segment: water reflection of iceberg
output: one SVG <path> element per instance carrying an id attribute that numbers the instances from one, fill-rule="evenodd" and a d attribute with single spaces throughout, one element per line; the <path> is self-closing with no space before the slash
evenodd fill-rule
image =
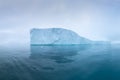
<path id="1" fill-rule="evenodd" d="M 66 45 L 62 46 L 31 46 L 31 54 L 30 58 L 33 59 L 44 59 L 42 58 L 46 59 L 44 58 L 49 59 L 56 62 L 57 63 L 69 63 L 74 61 L 75 60 L 71 59 L 71 57 L 76 55 L 79 53 L 77 52 L 83 51 L 89 48 L 91 46 L 89 45 L 75 45 L 69 46 Z"/>
<path id="2" fill-rule="evenodd" d="M 47 80 L 51 79 L 52 80 L 110 80 L 112 75 L 113 70 L 112 72 L 113 67 L 111 61 L 112 60 L 111 45 L 106 45 L 99 44 L 95 45 L 83 45 L 65 46 L 31 46 L 31 51 L 30 60 L 36 64 L 37 71 L 41 71 L 40 73 L 42 74 L 43 78 L 47 78 L 45 77 L 49 78 L 45 80 Z"/>

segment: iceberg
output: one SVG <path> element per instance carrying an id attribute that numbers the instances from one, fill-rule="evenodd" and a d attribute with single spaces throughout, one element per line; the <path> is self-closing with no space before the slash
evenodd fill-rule
<path id="1" fill-rule="evenodd" d="M 54 28 L 40 29 L 35 28 L 33 29 L 32 29 L 30 33 L 31 39 L 31 45 L 69 45 L 84 44 L 90 44 L 92 41 L 86 38 L 80 36 L 76 33 L 71 30 L 60 28 Z"/>

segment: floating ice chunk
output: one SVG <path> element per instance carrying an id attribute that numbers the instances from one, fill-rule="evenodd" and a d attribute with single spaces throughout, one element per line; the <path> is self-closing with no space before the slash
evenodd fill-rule
<path id="1" fill-rule="evenodd" d="M 61 28 L 50 28 L 46 29 L 32 29 L 31 32 L 31 44 L 34 45 L 67 45 L 82 44 L 88 44 L 92 42 L 91 40 L 85 38 L 80 36 L 76 33 L 70 30 L 65 29 Z"/>

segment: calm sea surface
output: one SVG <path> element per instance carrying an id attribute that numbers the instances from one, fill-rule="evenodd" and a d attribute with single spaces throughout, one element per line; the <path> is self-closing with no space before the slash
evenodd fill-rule
<path id="1" fill-rule="evenodd" d="M 8 49 L 1 48 L 0 51 L 0 80 L 120 80 L 120 45 L 116 45 L 80 45 L 66 46 L 68 45 L 60 46 L 30 46 L 30 49 L 22 48 L 18 49 L 14 49 L 6 48 Z"/>

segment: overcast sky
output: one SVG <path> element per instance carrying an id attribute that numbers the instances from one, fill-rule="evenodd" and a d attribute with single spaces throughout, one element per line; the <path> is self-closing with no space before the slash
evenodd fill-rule
<path id="1" fill-rule="evenodd" d="M 1 44 L 25 43 L 29 43 L 30 39 L 30 32 L 29 34 L 30 29 L 35 28 L 40 28 L 59 27 L 69 29 L 70 29 L 76 32 L 80 35 L 84 37 L 88 38 L 92 40 L 107 40 L 111 41 L 118 42 L 120 41 L 120 0 L 0 0 L 0 38 Z"/>

